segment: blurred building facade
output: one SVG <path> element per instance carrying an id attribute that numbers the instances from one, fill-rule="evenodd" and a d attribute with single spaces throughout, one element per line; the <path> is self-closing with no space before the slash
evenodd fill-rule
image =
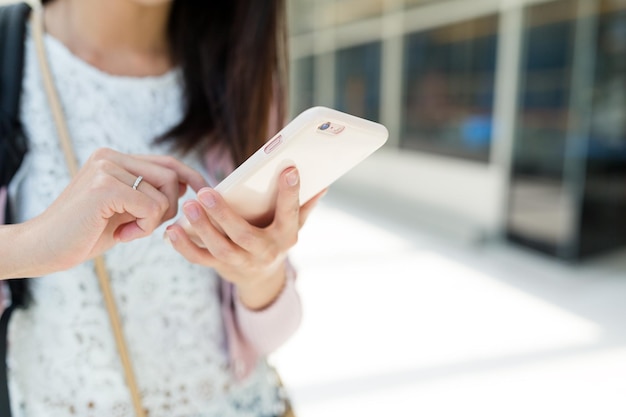
<path id="1" fill-rule="evenodd" d="M 574 260 L 626 245 L 626 0 L 289 0 L 292 79 L 291 100 L 293 114 L 313 105 L 326 105 L 386 124 L 391 133 L 385 150 L 387 157 L 398 159 L 393 168 L 376 174 L 392 184 L 403 183 L 403 192 L 448 217 L 461 216 L 486 231 L 564 259 Z"/>

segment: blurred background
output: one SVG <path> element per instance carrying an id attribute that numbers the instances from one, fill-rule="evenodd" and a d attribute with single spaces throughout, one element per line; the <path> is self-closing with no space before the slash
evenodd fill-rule
<path id="1" fill-rule="evenodd" d="M 390 132 L 389 143 L 333 186 L 303 230 L 292 258 L 300 270 L 299 283 L 305 310 L 305 321 L 296 336 L 270 359 L 279 367 L 300 416 L 505 416 L 626 416 L 626 187 L 626 0 L 289 0 L 292 116 L 313 105 L 329 106 L 385 124 Z"/>
<path id="2" fill-rule="evenodd" d="M 468 232 L 483 236 L 500 236 L 562 259 L 577 260 L 626 245 L 626 115 L 626 2 L 622 0 L 528 0 L 290 0 L 292 79 L 292 105 L 294 114 L 315 104 L 331 106 L 385 124 L 392 133 L 387 148 L 359 179 L 370 189 L 370 183 L 418 202 L 423 216 L 431 214 L 465 224 Z"/>

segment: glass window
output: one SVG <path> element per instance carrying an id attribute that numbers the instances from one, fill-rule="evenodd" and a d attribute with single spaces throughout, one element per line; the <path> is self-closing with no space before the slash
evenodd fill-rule
<path id="1" fill-rule="evenodd" d="M 591 127 L 590 157 L 603 161 L 626 161 L 626 2 L 620 2 L 605 0 L 601 3 L 601 13 L 598 20 L 598 29 L 595 76 L 593 94 L 593 107 Z"/>
<path id="2" fill-rule="evenodd" d="M 337 52 L 336 61 L 336 81 L 335 106 L 339 110 L 375 121 L 379 120 L 380 92 L 380 73 L 381 47 L 380 42 L 376 42 L 344 49 Z"/>
<path id="3" fill-rule="evenodd" d="M 525 15 L 525 38 L 519 108 L 510 186 L 508 234 L 512 239 L 563 258 L 576 259 L 618 247 L 626 242 L 626 115 L 626 5 L 623 1 L 603 0 L 596 2 L 598 13 L 576 16 L 576 8 L 570 0 L 561 0 L 527 8 Z"/>
<path id="4" fill-rule="evenodd" d="M 582 253 L 594 253 L 626 244 L 626 44 L 626 1 L 602 0 L 600 4 L 600 12 L 597 23 L 595 71 L 592 93 L 591 123 L 588 141 L 580 230 Z"/>
<path id="5" fill-rule="evenodd" d="M 517 173 L 525 173 L 540 172 L 558 179 L 562 176 L 564 148 L 566 140 L 574 47 L 575 25 L 575 8 L 570 0 L 563 0 L 529 8 L 526 12 L 521 88 L 515 155 Z"/>
<path id="6" fill-rule="evenodd" d="M 479 161 L 488 161 L 492 136 L 492 118 L 498 20 L 496 14 L 408 35 L 405 42 L 404 101 L 403 124 L 400 147 Z"/>
<path id="7" fill-rule="evenodd" d="M 291 92 L 291 109 L 294 116 L 306 109 L 313 106 L 315 101 L 315 91 L 314 70 L 315 60 L 313 56 L 308 56 L 296 60 L 292 62 L 292 68 L 291 79 L 292 83 Z"/>
<path id="8" fill-rule="evenodd" d="M 511 238 L 550 253 L 559 255 L 571 239 L 574 219 L 574 203 L 563 183 L 570 103 L 572 71 L 576 25 L 576 6 L 569 0 L 560 0 L 530 7 L 525 9 L 520 91 L 510 187 L 508 233 Z"/>

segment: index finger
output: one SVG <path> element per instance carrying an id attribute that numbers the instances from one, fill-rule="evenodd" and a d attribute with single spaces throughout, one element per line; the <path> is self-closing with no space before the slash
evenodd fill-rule
<path id="1" fill-rule="evenodd" d="M 142 155 L 137 158 L 163 166 L 172 170 L 177 174 L 181 183 L 189 185 L 196 192 L 205 187 L 210 186 L 201 173 L 171 156 L 159 155 Z"/>

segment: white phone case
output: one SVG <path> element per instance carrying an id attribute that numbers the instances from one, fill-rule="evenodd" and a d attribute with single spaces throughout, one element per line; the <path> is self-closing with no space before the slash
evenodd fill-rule
<path id="1" fill-rule="evenodd" d="M 215 188 L 238 213 L 248 220 L 253 221 L 273 211 L 276 198 L 278 175 L 289 166 L 297 166 L 300 176 L 300 203 L 305 203 L 383 145 L 389 136 L 387 130 L 383 125 L 324 107 L 315 107 L 304 111 L 278 133 L 218 185 Z M 327 129 L 321 131 L 320 127 L 328 123 Z"/>
<path id="2" fill-rule="evenodd" d="M 277 194 L 278 177 L 283 170 L 291 166 L 297 166 L 300 176 L 300 204 L 305 203 L 382 146 L 388 138 L 388 131 L 383 125 L 325 107 L 313 107 L 301 113 L 226 178 L 215 187 L 234 210 L 247 220 L 255 224 L 263 223 L 267 217 L 273 215 Z M 182 220 L 184 227 L 190 232 L 187 220 Z"/>

